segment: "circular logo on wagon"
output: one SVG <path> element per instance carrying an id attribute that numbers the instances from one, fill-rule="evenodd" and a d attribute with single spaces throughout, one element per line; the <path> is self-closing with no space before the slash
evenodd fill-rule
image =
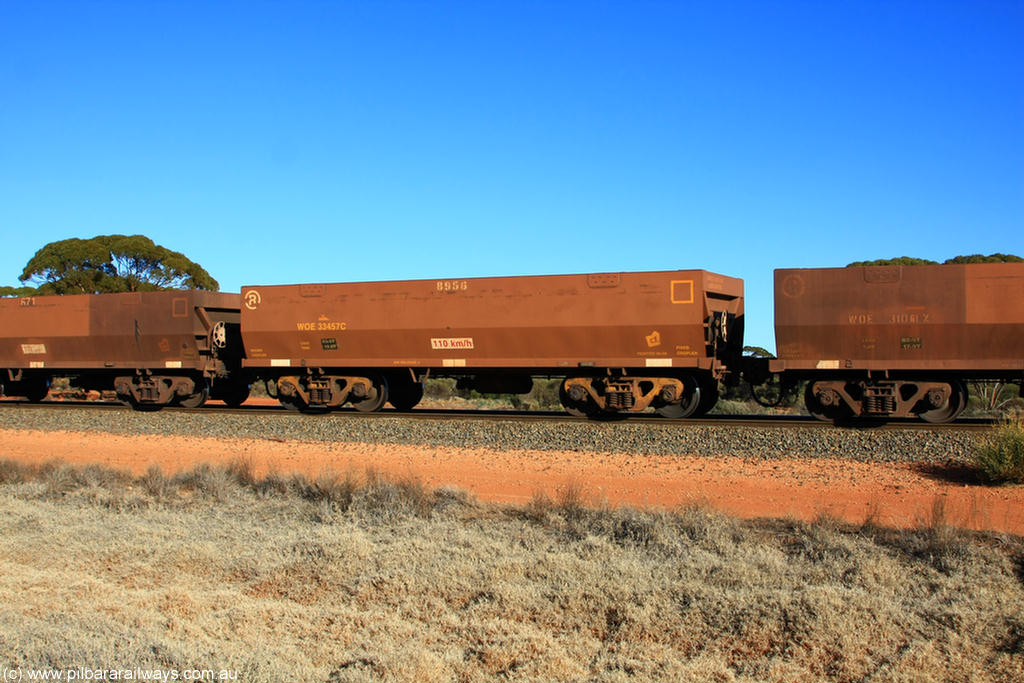
<path id="1" fill-rule="evenodd" d="M 803 295 L 806 288 L 805 280 L 800 275 L 792 274 L 785 277 L 781 286 L 782 293 L 787 297 L 791 298 L 795 298 Z"/>
<path id="2" fill-rule="evenodd" d="M 256 290 L 248 290 L 243 296 L 244 304 L 248 310 L 255 310 L 261 302 L 261 294 Z"/>

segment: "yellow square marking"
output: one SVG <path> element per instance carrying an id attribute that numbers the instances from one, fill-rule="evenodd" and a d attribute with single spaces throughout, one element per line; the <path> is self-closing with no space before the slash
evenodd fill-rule
<path id="1" fill-rule="evenodd" d="M 694 284 L 693 280 L 671 280 L 671 300 L 673 304 L 686 304 L 693 303 L 694 299 Z"/>

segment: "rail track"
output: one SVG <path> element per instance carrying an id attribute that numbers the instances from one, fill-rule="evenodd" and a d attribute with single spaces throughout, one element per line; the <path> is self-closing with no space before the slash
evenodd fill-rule
<path id="1" fill-rule="evenodd" d="M 950 423 L 934 424 L 914 419 L 894 419 L 874 422 L 861 419 L 854 423 L 837 425 L 802 415 L 710 415 L 700 418 L 672 419 L 653 414 L 635 413 L 606 420 L 592 420 L 557 411 L 524 411 L 480 409 L 418 408 L 411 411 L 400 411 L 389 409 L 368 413 L 346 408 L 303 415 L 305 419 L 383 420 L 396 419 L 435 420 L 513 421 L 530 422 L 616 423 L 691 426 L 734 426 L 738 428 L 755 428 L 776 427 L 796 429 L 838 429 L 858 431 L 903 430 L 934 432 L 959 431 L 977 432 L 989 430 L 997 421 L 986 418 L 962 418 Z M 297 413 L 277 405 L 252 404 L 233 409 L 211 401 L 201 408 L 165 407 L 164 411 L 178 413 L 220 415 L 263 415 L 295 418 Z M 65 409 L 71 407 L 91 410 L 130 411 L 131 408 L 115 401 L 68 401 L 64 400 L 35 402 L 15 399 L 2 399 L 0 409 L 7 406 L 43 410 Z"/>

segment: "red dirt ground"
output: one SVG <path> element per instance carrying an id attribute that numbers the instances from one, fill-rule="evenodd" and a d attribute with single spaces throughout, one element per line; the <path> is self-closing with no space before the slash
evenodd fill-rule
<path id="1" fill-rule="evenodd" d="M 249 459 L 259 475 L 271 470 L 281 473 L 363 472 L 368 468 L 397 477 L 415 477 L 429 487 L 454 486 L 486 501 L 523 503 L 542 491 L 557 501 L 566 489 L 575 489 L 589 503 L 661 507 L 700 504 L 743 517 L 793 517 L 809 521 L 824 514 L 859 524 L 868 519 L 885 526 L 909 527 L 940 522 L 966 528 L 994 530 L 1024 535 L 1024 487 L 985 487 L 958 481 L 958 471 L 907 464 L 868 463 L 833 460 L 767 460 L 718 457 L 619 455 L 540 451 L 518 451 L 345 443 L 320 443 L 149 436 L 134 437 L 92 433 L 0 430 L 0 457 L 35 462 L 57 459 L 74 463 L 99 463 L 141 474 L 154 462 L 167 473 L 189 468 L 197 463 L 225 464 L 240 458 Z"/>

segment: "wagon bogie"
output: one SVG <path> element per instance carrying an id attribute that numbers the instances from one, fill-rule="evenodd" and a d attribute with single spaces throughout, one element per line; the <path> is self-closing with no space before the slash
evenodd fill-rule
<path id="1" fill-rule="evenodd" d="M 362 412 L 373 412 L 379 410 L 388 402 L 389 393 L 387 379 L 380 374 L 358 375 L 309 374 L 280 376 L 274 381 L 275 387 L 274 393 L 284 405 L 301 409 L 332 409 L 348 404 Z"/>
<path id="2" fill-rule="evenodd" d="M 947 422 L 956 418 L 967 405 L 967 389 L 960 380 L 934 380 L 922 379 L 878 380 L 826 379 L 808 382 L 805 392 L 805 405 L 811 415 L 819 419 L 830 421 L 840 421 L 847 418 L 896 418 L 919 417 L 927 422 L 938 423 Z"/>
<path id="3" fill-rule="evenodd" d="M 699 416 L 702 407 L 709 410 L 717 399 L 717 393 L 712 394 L 713 399 L 702 398 L 702 387 L 718 386 L 711 378 L 702 379 L 694 374 L 682 374 L 678 376 L 631 376 L 627 375 L 568 377 L 561 383 L 559 395 L 561 402 L 568 412 L 577 415 L 595 416 L 604 413 L 631 412 L 642 412 L 652 409 L 665 417 L 678 418 Z"/>
<path id="4" fill-rule="evenodd" d="M 197 394 L 202 395 L 206 384 L 191 377 L 174 375 L 153 375 L 147 372 L 140 372 L 130 376 L 117 376 L 114 381 L 114 388 L 119 400 L 135 407 L 160 407 L 183 401 L 194 401 Z"/>
<path id="5" fill-rule="evenodd" d="M 565 408 L 574 414 L 593 415 L 601 413 L 630 412 L 642 412 L 655 405 L 661 406 L 681 403 L 687 392 L 682 381 L 677 378 L 661 377 L 609 376 L 607 377 L 569 377 L 563 381 L 560 393 Z"/>

